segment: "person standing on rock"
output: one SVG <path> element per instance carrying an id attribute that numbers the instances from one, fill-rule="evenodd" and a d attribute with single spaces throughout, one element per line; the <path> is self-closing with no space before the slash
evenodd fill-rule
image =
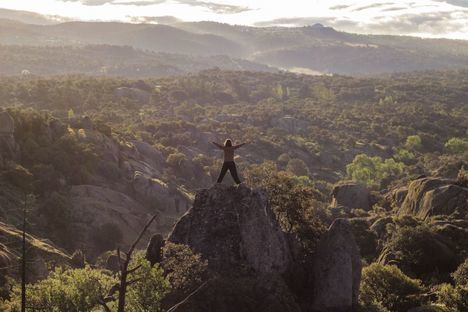
<path id="1" fill-rule="evenodd" d="M 240 184 L 241 182 L 238 176 L 236 165 L 234 161 L 234 151 L 239 148 L 243 146 L 248 143 L 244 143 L 237 145 L 232 146 L 232 141 L 228 138 L 223 145 L 221 145 L 215 142 L 211 142 L 218 148 L 223 150 L 224 154 L 224 162 L 220 173 L 218 178 L 217 183 L 221 183 L 224 177 L 228 170 L 230 171 L 232 177 L 236 183 L 236 184 Z"/>

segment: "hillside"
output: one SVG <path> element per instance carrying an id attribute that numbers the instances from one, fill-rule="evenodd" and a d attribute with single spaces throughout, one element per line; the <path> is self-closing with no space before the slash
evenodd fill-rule
<path id="1" fill-rule="evenodd" d="M 243 59 L 289 70 L 303 72 L 349 74 L 360 75 L 419 70 L 464 68 L 468 66 L 468 42 L 459 40 L 431 39 L 391 36 L 361 35 L 345 33 L 317 24 L 312 26 L 297 28 L 235 26 L 210 22 L 186 23 L 181 22 L 168 25 L 112 23 L 100 22 L 70 22 L 52 25 L 33 25 L 7 20 L 0 20 L 0 44 L 7 45 L 57 46 L 102 44 L 126 46 L 159 52 L 207 56 L 220 55 Z"/>
<path id="2" fill-rule="evenodd" d="M 111 288 L 117 275 L 101 269 L 115 270 L 115 248 L 127 248 L 153 213 L 158 216 L 138 248 L 143 248 L 153 234 L 171 235 L 164 251 L 158 250 L 159 265 L 140 264 L 145 275 L 131 287 L 130 302 L 139 302 L 154 311 L 178 302 L 210 280 L 210 284 L 191 299 L 203 311 L 209 305 L 226 307 L 227 311 L 249 311 L 254 304 L 272 305 L 283 311 L 308 311 L 311 295 L 321 308 L 334 304 L 323 288 L 343 297 L 346 307 L 357 304 L 375 311 L 404 311 L 427 304 L 459 308 L 462 304 L 464 262 L 468 254 L 467 215 L 468 110 L 466 105 L 468 74 L 466 70 L 421 72 L 365 78 L 338 76 L 311 76 L 280 72 L 228 71 L 217 69 L 188 75 L 138 80 L 74 75 L 50 77 L 28 75 L 0 78 L 0 217 L 7 230 L 21 225 L 25 193 L 34 199 L 28 207 L 29 235 L 64 254 L 82 255 L 81 261 L 30 286 L 38 305 L 62 292 L 62 285 L 75 285 L 68 290 L 79 298 L 95 298 L 86 302 L 96 309 L 103 301 L 93 295 Z M 238 151 L 236 159 L 245 187 L 213 186 L 221 165 L 221 154 L 210 142 L 220 142 L 229 137 L 237 142 L 251 142 Z M 2 281 L 3 275 L 17 276 L 15 269 L 0 271 L 0 284 L 6 289 L 0 307 L 12 312 L 18 301 L 18 287 Z M 358 304 L 357 283 L 357 249 L 345 241 L 354 235 L 363 266 Z M 18 245 L 8 246 L 8 237 L 0 236 L 0 255 L 18 254 Z M 267 238 L 285 251 L 277 254 L 258 246 Z M 326 271 L 339 276 L 348 271 L 346 291 L 339 287 L 341 279 L 331 279 Z M 93 290 L 73 284 L 93 278 Z M 226 261 L 234 261 L 233 272 L 218 270 Z M 381 279 L 397 283 L 390 290 L 375 281 Z M 55 282 L 75 275 L 82 276 L 63 283 Z M 224 298 L 235 298 L 227 307 Z M 275 296 L 264 298 L 275 289 Z M 74 307 L 79 304 L 67 297 Z M 94 266 L 84 268 L 84 261 Z"/>
<path id="3" fill-rule="evenodd" d="M 132 78 L 162 77 L 188 74 L 214 68 L 218 68 L 226 70 L 275 71 L 272 67 L 240 59 L 235 59 L 228 56 L 219 55 L 215 56 L 193 56 L 182 54 L 159 53 L 134 49 L 128 46 L 97 45 L 56 47 L 34 46 L 0 46 L 0 75 L 10 76 L 23 74 L 46 75 L 81 74 L 99 76 L 116 76 Z"/>

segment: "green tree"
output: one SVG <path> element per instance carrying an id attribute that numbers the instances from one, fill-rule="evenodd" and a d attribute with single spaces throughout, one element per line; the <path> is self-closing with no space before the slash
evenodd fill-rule
<path id="1" fill-rule="evenodd" d="M 382 306 L 390 311 L 406 311 L 411 308 L 419 305 L 422 301 L 422 294 L 423 290 L 420 280 L 412 279 L 404 274 L 398 267 L 391 265 L 382 265 L 377 263 L 373 263 L 362 270 L 360 294 L 360 301 L 367 306 L 378 305 Z"/>
<path id="2" fill-rule="evenodd" d="M 162 311 L 161 302 L 165 295 L 168 293 L 170 286 L 169 282 L 165 278 L 163 269 L 158 265 L 151 267 L 150 263 L 145 258 L 143 252 L 138 252 L 132 262 L 132 267 L 139 267 L 139 269 L 133 274 L 132 279 L 138 281 L 130 286 L 127 292 L 127 303 L 126 310 L 133 312 L 155 312 Z"/>
<path id="3" fill-rule="evenodd" d="M 420 149 L 422 145 L 422 141 L 420 136 L 418 135 L 412 135 L 407 137 L 405 145 L 409 150 L 416 150 Z"/>
<path id="4" fill-rule="evenodd" d="M 27 306 L 32 310 L 47 312 L 55 312 L 64 311 L 75 312 L 92 311 L 100 306 L 100 299 L 106 295 L 109 288 L 118 281 L 107 271 L 86 267 L 82 269 L 72 269 L 64 270 L 59 268 L 52 272 L 47 279 L 41 281 L 35 284 L 28 285 L 27 290 Z M 4 301 L 0 307 L 2 311 L 11 312 L 16 312 L 20 310 L 20 290 L 18 286 L 14 286 L 9 300 Z"/>
<path id="5" fill-rule="evenodd" d="M 383 162 L 382 158 L 377 156 L 371 157 L 365 154 L 359 154 L 354 159 L 352 163 L 346 166 L 348 176 L 355 181 L 371 186 L 379 187 L 383 181 L 391 177 L 395 177 L 401 174 L 405 166 L 403 163 L 395 161 L 394 159 L 387 159 Z"/>

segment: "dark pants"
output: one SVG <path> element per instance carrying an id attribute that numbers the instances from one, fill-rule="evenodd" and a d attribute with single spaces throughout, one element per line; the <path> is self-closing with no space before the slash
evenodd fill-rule
<path id="1" fill-rule="evenodd" d="M 218 178 L 217 183 L 221 183 L 224 177 L 228 170 L 230 171 L 232 177 L 237 184 L 240 184 L 241 182 L 238 176 L 236 165 L 234 161 L 228 161 L 224 162 L 220 173 Z"/>

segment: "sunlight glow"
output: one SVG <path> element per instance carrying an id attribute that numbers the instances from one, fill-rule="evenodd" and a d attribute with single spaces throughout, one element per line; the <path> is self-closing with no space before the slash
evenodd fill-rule
<path id="1" fill-rule="evenodd" d="M 294 0 L 282 1 L 260 0 L 253 1 L 235 0 L 93 0 L 0 0 L 0 8 L 37 12 L 44 15 L 58 15 L 74 20 L 124 21 L 129 22 L 137 20 L 141 21 L 141 17 L 173 16 L 184 21 L 200 21 L 205 20 L 235 24 L 263 26 L 302 26 L 319 22 L 337 29 L 351 32 L 368 33 L 413 35 L 428 37 L 443 37 L 468 39 L 468 4 L 464 6 L 456 5 L 451 0 L 393 0 L 361 1 L 347 0 L 343 1 L 331 0 Z"/>

